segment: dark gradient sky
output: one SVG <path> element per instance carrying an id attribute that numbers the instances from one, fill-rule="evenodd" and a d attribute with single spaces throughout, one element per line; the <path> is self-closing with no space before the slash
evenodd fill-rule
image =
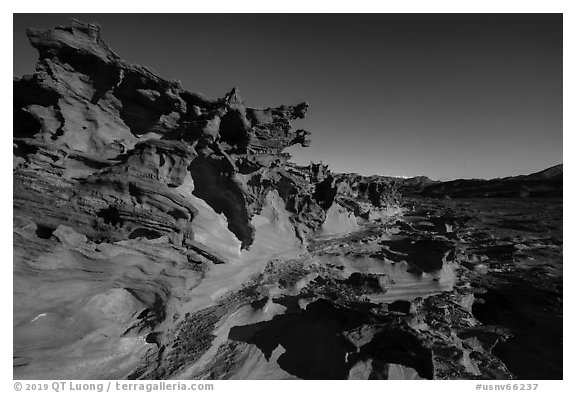
<path id="1" fill-rule="evenodd" d="M 101 15 L 14 14 L 14 74 L 19 76 L 33 71 L 37 56 L 25 37 L 25 27 L 47 28 L 68 23 L 70 17 L 100 23 L 105 38 L 113 50 L 129 62 L 151 66 L 160 75 L 168 79 L 179 79 L 187 89 L 201 92 L 212 98 L 220 97 L 237 85 L 249 106 L 263 107 L 310 102 L 308 117 L 295 125 L 312 131 L 312 147 L 290 149 L 296 162 L 323 161 L 336 171 L 399 176 L 426 175 L 436 179 L 485 178 L 531 173 L 562 162 L 562 14 L 442 15 L 357 14 L 323 15 L 282 14 L 278 15 L 252 14 L 232 15 L 191 14 Z"/>

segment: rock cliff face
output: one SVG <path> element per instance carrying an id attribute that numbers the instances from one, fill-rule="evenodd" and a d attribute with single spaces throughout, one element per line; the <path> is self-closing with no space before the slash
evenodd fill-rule
<path id="1" fill-rule="evenodd" d="M 14 115 L 15 173 L 17 177 L 42 173 L 58 178 L 58 183 L 65 182 L 79 194 L 92 194 L 92 198 L 87 204 L 70 197 L 66 199 L 88 215 L 99 217 L 97 226 L 84 222 L 91 238 L 125 239 L 146 233 L 148 237 L 166 235 L 177 246 L 193 239 L 192 221 L 196 213 L 193 205 L 181 197 L 184 187 L 228 220 L 228 228 L 246 249 L 253 242 L 254 232 L 249 220 L 262 209 L 265 194 L 276 189 L 297 221 L 314 230 L 323 219 L 322 215 L 334 203 L 346 203 L 359 216 L 371 207 L 356 205 L 353 200 L 359 196 L 373 207 L 381 208 L 396 204 L 398 199 L 388 184 L 374 182 L 360 177 L 332 176 L 325 167 L 298 168 L 287 163 L 289 156 L 281 151 L 294 144 L 309 145 L 309 132 L 302 130 L 292 131 L 291 122 L 304 117 L 309 106 L 305 103 L 277 108 L 259 109 L 247 107 L 236 88 L 221 99 L 211 100 L 187 91 L 177 82 L 164 80 L 145 67 L 125 64 L 101 39 L 99 26 L 72 21 L 71 27 L 60 27 L 44 32 L 28 30 L 29 39 L 40 55 L 36 73 L 14 81 Z M 70 222 L 74 217 L 51 214 L 44 226 L 55 228 L 62 222 Z M 17 185 L 27 188 L 30 182 L 23 179 Z M 323 172 L 313 175 L 314 170 Z"/>
<path id="2" fill-rule="evenodd" d="M 309 146 L 309 131 L 292 129 L 292 123 L 306 116 L 307 103 L 263 109 L 248 107 L 236 87 L 222 98 L 213 100 L 184 89 L 179 82 L 165 80 L 146 67 L 127 64 L 104 43 L 97 25 L 72 21 L 70 26 L 43 31 L 28 30 L 28 38 L 40 54 L 35 73 L 14 79 L 14 173 L 15 327 L 16 377 L 53 378 L 127 377 L 137 368 L 138 357 L 151 352 L 160 357 L 184 316 L 183 309 L 193 310 L 213 298 L 220 279 L 234 277 L 238 280 L 263 266 L 254 260 L 267 261 L 281 252 L 301 253 L 309 237 L 322 233 L 344 233 L 356 229 L 357 221 L 396 207 L 399 196 L 387 182 L 357 176 L 332 174 L 325 166 L 314 164 L 304 168 L 290 163 L 284 148 L 297 144 Z M 92 368 L 105 358 L 110 359 L 105 371 Z M 207 287 L 203 300 L 189 289 Z M 57 333 L 74 329 L 77 335 Z M 55 360 L 59 365 L 58 371 L 51 368 Z"/>

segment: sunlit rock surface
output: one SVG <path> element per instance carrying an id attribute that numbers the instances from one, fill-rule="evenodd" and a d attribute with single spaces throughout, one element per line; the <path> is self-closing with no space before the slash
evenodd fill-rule
<path id="1" fill-rule="evenodd" d="M 98 26 L 72 21 L 70 26 L 27 33 L 40 56 L 35 73 L 14 80 L 13 232 L 14 262 L 14 379 L 197 379 L 431 379 L 510 378 L 524 375 L 525 362 L 505 351 L 543 335 L 546 329 L 559 329 L 555 318 L 530 332 L 514 320 L 544 312 L 536 306 L 509 311 L 498 303 L 502 296 L 521 302 L 506 289 L 531 285 L 524 276 L 499 276 L 513 269 L 520 254 L 524 271 L 544 268 L 538 258 L 544 253 L 549 259 L 547 299 L 557 299 L 561 286 L 561 264 L 556 263 L 562 240 L 551 226 L 541 237 L 502 240 L 469 226 L 465 208 L 437 204 L 419 212 L 423 200 L 402 202 L 395 182 L 386 177 L 332 173 L 324 164 L 294 165 L 283 150 L 292 145 L 310 146 L 310 132 L 291 126 L 307 114 L 307 103 L 263 109 L 248 107 L 236 87 L 219 100 L 186 90 L 176 81 L 167 81 L 145 67 L 127 64 L 104 43 Z M 545 363 L 554 376 L 558 343 L 551 339 L 533 347 L 534 357 L 547 351 Z M 522 237 L 524 228 L 512 217 L 498 224 Z M 548 305 L 557 311 L 557 300 Z"/>

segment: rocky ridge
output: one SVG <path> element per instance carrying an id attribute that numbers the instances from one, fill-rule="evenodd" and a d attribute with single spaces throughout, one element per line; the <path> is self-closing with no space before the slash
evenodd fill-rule
<path id="1" fill-rule="evenodd" d="M 276 190 L 304 232 L 316 229 L 323 221 L 323 214 L 335 201 L 336 194 L 351 192 L 350 188 L 357 187 L 369 206 L 381 208 L 395 206 L 398 201 L 393 189 L 386 184 L 351 178 L 338 178 L 338 186 L 326 183 L 335 177 L 323 166 L 297 167 L 287 162 L 289 156 L 281 151 L 294 144 L 308 145 L 310 132 L 291 129 L 291 122 L 304 117 L 308 107 L 307 103 L 264 109 L 248 108 L 236 88 L 221 99 L 211 100 L 185 90 L 178 82 L 164 80 L 145 67 L 125 64 L 102 40 L 99 26 L 72 21 L 71 27 L 60 27 L 44 32 L 28 30 L 29 39 L 40 55 L 35 74 L 14 80 L 14 153 L 16 185 L 29 186 L 24 178 L 40 172 L 58 178 L 56 184 L 66 182 L 84 190 L 78 193 L 97 193 L 102 199 L 82 205 L 90 215 L 102 216 L 98 227 L 85 228 L 91 238 L 112 237 L 116 240 L 130 237 L 136 229 L 151 236 L 167 235 L 174 244 L 192 240 L 190 223 L 195 214 L 194 207 L 174 194 L 179 187 L 193 189 L 193 194 L 207 203 L 218 213 L 224 214 L 230 230 L 246 248 L 252 243 L 254 235 L 249 220 L 261 210 L 267 192 Z M 48 221 L 38 224 L 55 229 L 60 223 L 54 215 L 38 214 Z M 134 202 L 147 206 L 147 216 L 136 219 L 133 213 Z M 81 219 L 65 215 L 60 221 L 80 223 Z M 110 222 L 123 223 L 115 228 L 110 228 Z"/>
<path id="2" fill-rule="evenodd" d="M 72 21 L 70 25 L 45 31 L 27 30 L 30 43 L 38 50 L 39 58 L 34 74 L 14 79 L 14 109 L 13 154 L 15 276 L 22 287 L 16 291 L 26 305 L 14 317 L 23 334 L 15 338 L 18 369 L 50 359 L 57 355 L 19 348 L 21 342 L 41 340 L 29 325 L 37 315 L 48 315 L 46 335 L 66 321 L 84 333 L 95 331 L 74 309 L 96 296 L 111 296 L 130 310 L 135 301 L 142 310 L 136 330 L 153 330 L 167 321 L 169 304 L 188 302 L 187 290 L 198 284 L 212 265 L 234 264 L 262 248 L 274 253 L 281 249 L 302 250 L 308 238 L 323 230 L 329 233 L 345 233 L 356 228 L 356 217 L 397 207 L 398 194 L 386 183 L 332 174 L 324 165 L 300 167 L 290 163 L 284 148 L 295 144 L 310 145 L 309 131 L 292 129 L 293 122 L 306 116 L 307 103 L 263 109 L 247 107 L 237 88 L 217 100 L 184 89 L 178 81 L 165 80 L 146 67 L 127 64 L 105 44 L 98 25 Z M 40 292 L 50 292 L 51 285 L 43 280 L 47 277 L 69 290 L 52 303 L 31 299 L 25 288 L 35 279 Z M 337 227 L 342 220 L 351 223 L 349 227 Z M 66 276 L 74 271 L 79 283 Z M 167 335 L 150 331 L 147 337 Z M 136 328 L 120 325 L 131 333 Z M 69 345 L 79 345 L 75 342 L 63 339 Z M 53 308 L 55 315 L 43 311 Z M 258 244 L 258 230 L 263 233 Z"/>
<path id="3" fill-rule="evenodd" d="M 146 67 L 127 64 L 104 43 L 99 26 L 72 21 L 70 26 L 43 31 L 28 30 L 30 41 L 40 54 L 35 74 L 14 79 L 13 234 L 14 256 L 14 379 L 509 379 L 540 367 L 542 378 L 557 374 L 561 358 L 561 252 L 561 211 L 555 203 L 523 206 L 513 202 L 487 207 L 469 201 L 402 199 L 398 189 L 435 187 L 428 178 L 399 179 L 332 173 L 324 164 L 295 165 L 283 151 L 288 145 L 310 145 L 310 132 L 292 128 L 308 111 L 307 103 L 263 109 L 248 107 L 236 88 L 215 101 L 184 89 L 179 82 L 164 80 Z M 529 345 L 531 353 L 517 351 Z M 523 304 L 526 295 L 535 301 Z"/>

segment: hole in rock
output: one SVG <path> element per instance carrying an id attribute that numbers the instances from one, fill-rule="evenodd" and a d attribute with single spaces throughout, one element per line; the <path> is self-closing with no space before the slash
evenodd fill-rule
<path id="1" fill-rule="evenodd" d="M 163 235 L 162 234 L 154 230 L 149 229 L 145 228 L 138 228 L 136 229 L 130 233 L 129 237 L 130 239 L 134 239 L 140 237 L 144 237 L 151 240 L 159 238 Z"/>
<path id="2" fill-rule="evenodd" d="M 101 209 L 96 215 L 101 218 L 103 219 L 104 223 L 109 224 L 114 226 L 123 224 L 123 219 L 121 218 L 119 210 L 114 206 L 111 206 L 105 209 Z"/>
<path id="3" fill-rule="evenodd" d="M 219 133 L 222 141 L 237 148 L 237 152 L 242 153 L 246 151 L 246 146 L 248 142 L 248 134 L 242 121 L 240 112 L 230 110 L 221 119 Z"/>
<path id="4" fill-rule="evenodd" d="M 46 226 L 37 225 L 36 235 L 41 238 L 44 239 L 50 239 L 52 235 L 55 230 L 55 228 L 51 228 Z"/>
<path id="5" fill-rule="evenodd" d="M 163 93 L 167 87 L 155 81 L 147 80 L 143 80 L 138 72 L 129 71 L 124 73 L 124 76 L 120 84 L 116 85 L 113 89 L 114 96 L 121 101 L 120 117 L 134 135 L 138 135 L 145 134 L 149 132 L 158 132 L 163 134 L 171 130 L 163 126 L 159 118 L 174 111 L 178 112 L 178 101 Z M 142 94 L 143 91 L 147 91 L 152 94 Z"/>
<path id="6" fill-rule="evenodd" d="M 183 210 L 174 209 L 166 213 L 171 216 L 176 220 L 183 219 L 185 219 L 187 220 L 191 217 Z"/>

